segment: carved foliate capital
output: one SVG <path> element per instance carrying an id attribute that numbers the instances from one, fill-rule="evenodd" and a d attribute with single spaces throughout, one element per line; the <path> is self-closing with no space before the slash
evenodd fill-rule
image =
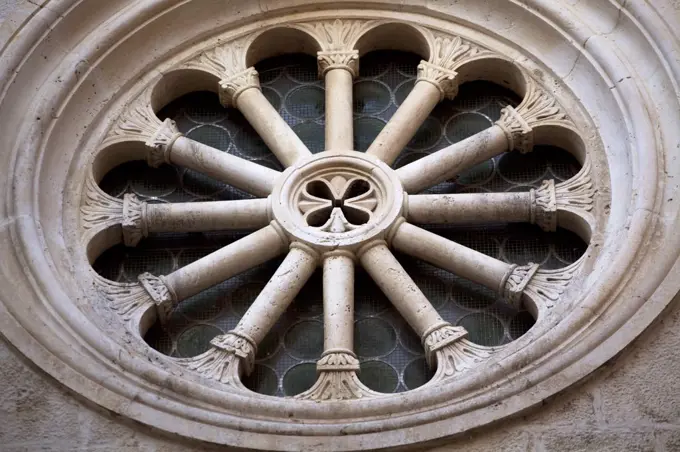
<path id="1" fill-rule="evenodd" d="M 361 383 L 356 374 L 360 370 L 359 362 L 355 355 L 347 350 L 338 350 L 336 351 L 327 351 L 317 363 L 317 368 L 319 376 L 314 386 L 307 391 L 297 396 L 300 399 L 320 401 L 335 400 L 347 400 L 378 396 L 379 394 L 369 389 Z"/>
<path id="2" fill-rule="evenodd" d="M 222 79 L 219 84 L 220 86 L 220 101 L 224 107 L 237 107 L 238 98 L 245 90 L 253 88 L 260 89 L 260 85 L 258 72 L 252 67 L 241 72 L 234 74 L 227 78 Z"/>
<path id="3" fill-rule="evenodd" d="M 124 244 L 130 247 L 136 246 L 142 238 L 148 235 L 145 218 L 146 208 L 146 203 L 141 201 L 135 194 L 127 194 L 124 196 L 122 225 Z"/>
<path id="4" fill-rule="evenodd" d="M 211 345 L 215 348 L 232 355 L 243 361 L 244 367 L 244 371 L 248 374 L 252 372 L 257 351 L 257 347 L 254 341 L 244 335 L 231 330 L 229 333 L 215 337 L 211 342 Z"/>
<path id="5" fill-rule="evenodd" d="M 592 180 L 590 160 L 587 160 L 580 172 L 574 177 L 562 183 L 557 184 L 555 188 L 557 208 L 561 210 L 579 211 L 589 212 L 593 209 L 594 205 L 595 188 Z"/>
<path id="6" fill-rule="evenodd" d="M 544 230 L 550 232 L 556 231 L 557 227 L 557 207 L 556 192 L 554 180 L 544 180 L 539 188 L 531 190 L 531 223 L 539 225 Z"/>
<path id="7" fill-rule="evenodd" d="M 165 163 L 171 163 L 171 158 L 170 156 L 174 142 L 183 135 L 179 131 L 175 122 L 168 117 L 157 130 L 151 138 L 145 143 L 149 150 L 147 156 L 147 163 L 152 167 L 158 167 Z"/>
<path id="8" fill-rule="evenodd" d="M 81 215 L 82 227 L 87 231 L 98 231 L 117 224 L 121 223 L 123 219 L 123 200 L 108 195 L 102 191 L 91 176 L 86 179 L 85 186 L 85 191 L 82 204 L 80 209 Z"/>
<path id="9" fill-rule="evenodd" d="M 217 348 L 211 348 L 210 350 L 196 357 L 189 359 L 179 360 L 179 363 L 209 379 L 215 380 L 228 385 L 234 388 L 244 390 L 246 389 L 240 379 L 242 368 L 242 360 L 233 353 Z"/>
<path id="10" fill-rule="evenodd" d="M 573 128 L 572 123 L 553 95 L 545 91 L 534 82 L 530 81 L 524 99 L 516 109 L 509 105 L 502 109 L 500 119 L 496 124 L 502 128 L 507 137 L 509 150 L 518 150 L 523 153 L 530 152 L 534 145 L 534 128 L 550 124 Z"/>
<path id="11" fill-rule="evenodd" d="M 108 280 L 96 274 L 94 281 L 98 293 L 102 295 L 110 308 L 122 316 L 124 320 L 130 320 L 139 309 L 151 306 L 153 302 L 148 293 L 140 284 L 121 283 Z"/>
<path id="12" fill-rule="evenodd" d="M 140 96 L 137 101 L 130 105 L 125 112 L 121 115 L 104 142 L 104 146 L 121 141 L 139 141 L 144 142 L 148 149 L 147 158 L 149 165 L 156 167 L 164 163 L 169 163 L 171 149 L 176 139 L 182 136 L 175 123 L 169 118 L 163 121 L 158 118 L 151 107 L 150 103 L 146 96 Z"/>
<path id="13" fill-rule="evenodd" d="M 357 50 L 350 50 L 348 51 L 320 51 L 317 53 L 317 57 L 319 76 L 322 77 L 330 70 L 335 69 L 341 69 L 349 71 L 352 77 L 357 77 L 359 73 L 359 55 Z"/>
<path id="14" fill-rule="evenodd" d="M 440 92 L 440 100 L 447 98 L 452 99 L 458 94 L 458 84 L 456 79 L 457 73 L 454 71 L 430 63 L 422 60 L 418 66 L 418 74 L 417 81 L 419 82 L 424 81 L 433 84 Z"/>
<path id="15" fill-rule="evenodd" d="M 528 84 L 528 88 L 523 100 L 517 108 L 517 112 L 531 128 L 551 123 L 571 126 L 571 122 L 568 118 L 563 108 L 558 104 L 556 99 L 552 94 L 547 92 L 533 81 Z"/>
<path id="16" fill-rule="evenodd" d="M 359 361 L 354 354 L 348 351 L 335 351 L 333 352 L 326 352 L 317 363 L 317 369 L 319 372 L 326 371 L 346 371 L 350 370 L 357 371 L 359 370 Z"/>
<path id="17" fill-rule="evenodd" d="M 539 264 L 530 264 L 522 266 L 515 266 L 510 272 L 502 287 L 500 292 L 505 299 L 514 307 L 520 310 L 522 297 L 525 289 L 532 279 L 538 270 Z"/>
<path id="18" fill-rule="evenodd" d="M 534 144 L 534 139 L 533 130 L 520 114 L 511 106 L 506 106 L 501 111 L 501 118 L 495 123 L 501 128 L 505 134 L 508 142 L 508 151 L 517 150 L 524 154 L 532 151 Z"/>
<path id="19" fill-rule="evenodd" d="M 156 306 L 161 323 L 165 322 L 177 300 L 172 291 L 165 282 L 163 276 L 159 277 L 151 274 L 152 273 L 143 273 L 138 276 L 138 279 L 141 285 Z"/>
<path id="20" fill-rule="evenodd" d="M 466 339 L 462 339 L 436 351 L 436 359 L 437 369 L 433 378 L 428 384 L 435 385 L 442 381 L 450 379 L 462 372 L 471 369 L 475 367 L 492 356 L 495 350 L 494 348 L 482 346 L 474 343 Z"/>
<path id="21" fill-rule="evenodd" d="M 547 308 L 552 308 L 559 299 L 573 279 L 577 275 L 584 263 L 585 257 L 581 257 L 579 260 L 564 268 L 552 270 L 538 270 L 526 286 L 524 290 L 525 294 L 537 304 Z"/>
<path id="22" fill-rule="evenodd" d="M 436 357 L 436 352 L 444 348 L 465 337 L 468 333 L 466 329 L 462 327 L 453 326 L 449 324 L 445 323 L 430 332 L 426 332 L 423 340 L 426 356 L 426 360 L 431 367 L 435 367 Z"/>
<path id="23" fill-rule="evenodd" d="M 376 21 L 365 20 L 343 20 L 337 19 L 332 21 L 319 21 L 311 23 L 301 23 L 293 25 L 314 36 L 321 48 L 318 54 L 318 68 L 320 77 L 324 76 L 326 72 L 332 69 L 341 69 L 348 70 L 354 78 L 358 75 L 359 55 L 354 46 L 360 35 Z"/>
<path id="24" fill-rule="evenodd" d="M 460 37 L 436 36 L 431 40 L 432 54 L 429 61 L 421 61 L 418 67 L 418 81 L 426 81 L 435 85 L 440 91 L 441 99 L 447 98 L 452 99 L 457 95 L 458 91 L 457 69 L 467 62 L 486 55 L 491 55 L 491 52 L 464 40 Z"/>

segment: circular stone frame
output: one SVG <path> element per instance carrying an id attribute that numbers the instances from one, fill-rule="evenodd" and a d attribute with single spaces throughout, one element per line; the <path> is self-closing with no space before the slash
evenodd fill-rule
<path id="1" fill-rule="evenodd" d="M 342 154 L 322 152 L 287 168 L 272 192 L 272 216 L 278 223 L 292 238 L 322 250 L 347 249 L 354 249 L 372 240 L 383 239 L 389 230 L 400 217 L 404 204 L 404 193 L 400 181 L 393 170 L 383 162 L 359 152 L 345 150 Z M 350 225 L 342 232 L 333 232 L 315 228 L 305 227 L 307 221 L 300 210 L 300 202 L 306 187 L 311 181 L 324 180 L 333 186 L 333 178 L 342 177 L 342 189 L 354 180 L 365 180 L 370 186 L 370 194 L 374 194 L 376 205 L 371 217 L 364 225 Z M 329 224 L 334 219 L 330 217 Z"/>
<path id="2" fill-rule="evenodd" d="M 231 2 L 229 15 L 215 2 L 160 0 L 138 2 L 131 0 L 53 0 L 14 22 L 21 24 L 0 54 L 2 88 L 0 96 L 0 192 L 6 195 L 0 210 L 0 283 L 12 289 L 0 293 L 0 332 L 27 358 L 76 393 L 109 410 L 151 426 L 189 438 L 249 448 L 288 450 L 363 450 L 415 444 L 451 436 L 518 413 L 582 379 L 628 345 L 659 316 L 680 288 L 678 217 L 680 197 L 670 178 L 680 173 L 680 162 L 672 157 L 680 146 L 679 63 L 673 58 L 680 50 L 666 21 L 646 3 L 597 0 L 565 6 L 551 0 L 491 1 L 464 0 L 448 6 L 406 0 L 396 12 L 390 1 L 373 0 L 357 10 L 353 1 L 338 0 L 331 6 L 310 1 Z M 101 297 L 89 282 L 94 277 L 82 245 L 78 214 L 84 175 L 103 136 L 128 101 L 169 68 L 204 49 L 274 25 L 338 17 L 363 18 L 411 24 L 458 35 L 510 57 L 545 86 L 550 84 L 567 110 L 575 113 L 594 156 L 593 169 L 599 179 L 612 181 L 598 186 L 611 201 L 597 208 L 608 214 L 591 242 L 582 277 L 573 288 L 573 301 L 552 310 L 542 323 L 482 366 L 449 383 L 358 403 L 337 402 L 319 403 L 226 392 L 221 385 L 203 380 L 147 347 L 108 310 L 93 301 Z M 376 31 L 377 46 L 423 51 L 413 27 L 399 24 L 404 43 L 389 43 Z M 126 155 L 114 153 L 94 171 L 103 172 Z M 211 80 L 197 80 L 187 91 L 204 88 Z M 253 58 L 263 57 L 262 48 L 253 50 Z"/>

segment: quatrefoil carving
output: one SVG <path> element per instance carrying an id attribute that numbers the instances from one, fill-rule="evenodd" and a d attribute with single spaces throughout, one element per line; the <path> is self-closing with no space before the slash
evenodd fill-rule
<path id="1" fill-rule="evenodd" d="M 366 224 L 371 220 L 378 203 L 378 199 L 375 187 L 368 180 L 358 177 L 348 179 L 342 176 L 335 176 L 330 179 L 322 178 L 317 178 L 307 182 L 299 198 L 298 207 L 307 225 L 326 232 L 341 233 L 353 230 Z"/>

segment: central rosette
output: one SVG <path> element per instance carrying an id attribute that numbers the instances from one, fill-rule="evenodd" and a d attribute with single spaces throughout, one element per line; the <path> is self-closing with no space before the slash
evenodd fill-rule
<path id="1" fill-rule="evenodd" d="M 308 182 L 299 196 L 298 206 L 308 225 L 327 232 L 342 233 L 369 223 L 378 204 L 378 199 L 375 188 L 370 181 L 360 177 L 355 177 L 348 179 L 339 175 L 330 179 L 326 178 L 320 178 Z"/>
<path id="2" fill-rule="evenodd" d="M 372 239 L 381 238 L 401 215 L 404 201 L 403 190 L 394 170 L 378 160 L 359 152 L 348 151 L 341 153 L 321 153 L 288 168 L 273 193 L 272 206 L 274 218 L 292 238 L 318 248 L 354 247 Z"/>

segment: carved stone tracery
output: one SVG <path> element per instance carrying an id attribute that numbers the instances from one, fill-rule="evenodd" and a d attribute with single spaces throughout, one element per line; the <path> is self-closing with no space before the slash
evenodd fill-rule
<path id="1" fill-rule="evenodd" d="M 303 153 L 285 164 L 294 167 L 286 177 L 276 182 L 269 202 L 271 227 L 285 244 L 292 240 L 291 253 L 298 253 L 297 261 L 305 270 L 291 269 L 298 281 L 306 278 L 320 256 L 343 255 L 376 269 L 390 260 L 382 250 L 374 260 L 364 257 L 372 249 L 385 249 L 403 223 L 404 193 L 396 173 L 377 158 L 342 149 L 311 156 Z M 455 377 L 491 358 L 497 349 L 477 345 L 468 340 L 465 328 L 444 323 L 423 295 L 414 299 L 427 304 L 400 307 L 400 311 L 415 325 L 422 310 L 430 310 L 429 324 L 424 328 L 418 324 L 428 364 L 437 370 L 431 385 Z M 219 336 L 211 341 L 211 349 L 199 356 L 176 361 L 202 376 L 244 391 L 240 374 L 253 372 L 258 341 L 239 330 Z M 160 121 L 153 112 L 146 94 L 127 109 L 104 142 L 105 146 L 114 142 L 129 140 L 144 142 L 148 149 L 147 161 L 152 166 L 170 163 L 173 144 L 181 136 L 172 120 Z M 517 108 L 505 107 L 497 124 L 505 133 L 510 150 L 530 151 L 534 143 L 533 127 L 549 124 L 572 125 L 556 100 L 531 80 L 524 100 Z M 575 264 L 566 269 L 545 271 L 535 264 L 508 267 L 507 274 L 493 287 L 516 308 L 520 308 L 524 296 L 549 309 L 556 303 L 582 265 Z M 368 388 L 358 380 L 359 361 L 351 349 L 328 349 L 317 363 L 318 378 L 314 386 L 296 398 L 317 401 L 331 401 L 370 398 L 384 396 Z M 209 49 L 181 66 L 208 71 L 219 79 L 220 100 L 226 107 L 238 107 L 239 96 L 249 88 L 260 89 L 257 70 L 245 67 L 245 38 L 238 42 Z M 478 58 L 486 58 L 495 54 L 457 36 L 451 37 L 437 34 L 431 39 L 432 49 L 430 61 L 420 61 L 417 80 L 433 84 L 440 91 L 440 99 L 456 97 L 458 88 L 457 68 Z M 364 20 L 337 21 L 295 24 L 315 37 L 322 47 L 317 56 L 320 76 L 340 68 L 357 76 L 360 55 L 354 47 L 359 37 L 375 23 Z M 146 205 L 133 195 L 127 194 L 122 201 L 108 197 L 91 182 L 82 209 L 85 229 L 112 224 L 121 224 L 124 244 L 134 247 L 148 232 Z M 165 277 L 146 273 L 139 276 L 139 284 L 99 283 L 100 291 L 114 310 L 129 321 L 140 308 L 155 306 L 162 323 L 166 320 L 175 304 L 181 301 Z M 559 208 L 592 209 L 593 186 L 587 170 L 586 175 L 557 185 L 552 180 L 544 181 L 539 188 L 531 190 L 531 221 L 547 231 L 556 231 Z M 292 283 L 270 293 L 270 310 L 294 296 L 284 293 Z M 392 276 L 385 278 L 405 292 L 421 292 L 415 285 L 403 282 Z M 462 267 L 485 268 L 471 256 L 459 259 Z M 431 236 L 417 235 L 411 239 L 430 246 Z M 191 151 L 200 156 L 202 149 L 194 145 Z M 403 293 L 390 298 L 396 305 Z M 265 309 L 259 315 L 274 315 Z"/>

